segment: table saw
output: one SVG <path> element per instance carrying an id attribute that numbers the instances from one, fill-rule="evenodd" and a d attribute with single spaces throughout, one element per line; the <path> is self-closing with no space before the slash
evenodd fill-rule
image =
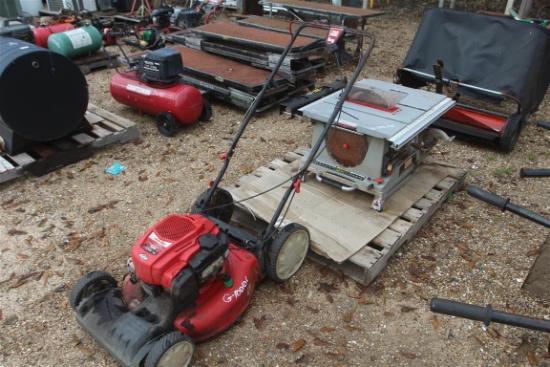
<path id="1" fill-rule="evenodd" d="M 442 131 L 429 126 L 453 106 L 455 102 L 447 96 L 373 79 L 364 79 L 354 85 L 337 118 L 325 138 L 319 154 L 315 157 L 308 171 L 315 173 L 317 180 L 345 191 L 360 190 L 375 195 L 370 207 L 382 212 L 384 202 L 411 177 L 424 158 L 435 145 L 438 139 L 453 140 Z M 301 108 L 302 115 L 313 122 L 312 146 L 318 141 L 339 99 L 341 91 L 337 91 Z"/>

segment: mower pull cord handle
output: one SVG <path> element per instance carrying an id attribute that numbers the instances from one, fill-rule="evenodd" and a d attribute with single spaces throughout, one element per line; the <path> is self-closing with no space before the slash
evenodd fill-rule
<path id="1" fill-rule="evenodd" d="M 499 208 L 503 211 L 507 210 L 513 213 L 522 217 L 530 220 L 536 223 L 544 226 L 550 229 L 550 219 L 524 208 L 510 203 L 510 199 L 503 198 L 501 197 L 483 190 L 475 186 L 469 185 L 467 189 L 468 194 L 487 203 L 495 206 Z"/>

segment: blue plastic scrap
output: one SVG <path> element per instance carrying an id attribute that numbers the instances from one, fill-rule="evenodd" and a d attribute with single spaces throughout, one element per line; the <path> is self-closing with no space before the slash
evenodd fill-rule
<path id="1" fill-rule="evenodd" d="M 127 168 L 127 167 L 117 162 L 118 163 L 114 163 L 111 167 L 106 170 L 106 172 L 113 175 L 117 175 L 126 170 Z"/>

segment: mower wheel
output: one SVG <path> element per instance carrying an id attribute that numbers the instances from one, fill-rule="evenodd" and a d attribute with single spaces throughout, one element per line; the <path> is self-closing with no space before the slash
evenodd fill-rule
<path id="1" fill-rule="evenodd" d="M 109 273 L 102 271 L 93 271 L 86 274 L 78 280 L 72 288 L 69 300 L 71 306 L 75 311 L 83 299 L 101 291 L 117 287 L 117 282 Z"/>
<path id="2" fill-rule="evenodd" d="M 178 129 L 178 123 L 176 119 L 172 114 L 167 112 L 164 112 L 157 115 L 156 120 L 157 127 L 160 133 L 165 136 L 169 137 L 173 135 Z"/>
<path id="3" fill-rule="evenodd" d="M 210 120 L 213 114 L 213 112 L 212 107 L 210 103 L 207 99 L 203 97 L 203 108 L 199 117 L 199 121 L 205 122 Z"/>
<path id="4" fill-rule="evenodd" d="M 266 261 L 266 273 L 269 278 L 277 282 L 284 282 L 293 276 L 299 269 L 306 258 L 310 243 L 310 235 L 307 228 L 297 223 L 290 223 L 279 231 L 274 237 L 268 249 Z"/>
<path id="5" fill-rule="evenodd" d="M 507 152 L 511 152 L 514 148 L 519 138 L 521 127 L 523 120 L 521 115 L 514 115 L 508 119 L 502 132 L 499 145 L 501 149 Z"/>
<path id="6" fill-rule="evenodd" d="M 145 367 L 186 367 L 192 365 L 195 346 L 190 337 L 177 331 L 165 335 L 154 344 L 145 361 Z"/>
<path id="7" fill-rule="evenodd" d="M 234 212 L 234 202 L 231 194 L 226 190 L 218 187 L 210 199 L 210 202 L 205 204 L 205 200 L 209 190 L 204 191 L 197 199 L 194 203 L 191 209 L 191 214 L 203 214 L 211 216 L 228 224 Z"/>

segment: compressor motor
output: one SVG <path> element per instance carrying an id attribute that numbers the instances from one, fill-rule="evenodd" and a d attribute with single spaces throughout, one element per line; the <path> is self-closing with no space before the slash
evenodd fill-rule
<path id="1" fill-rule="evenodd" d="M 148 53 L 144 58 L 140 60 L 138 67 L 138 71 L 142 76 L 145 79 L 149 81 L 161 83 L 173 83 L 179 78 L 179 74 L 183 72 L 183 64 L 181 54 L 177 51 L 171 48 L 165 48 L 152 52 Z"/>

